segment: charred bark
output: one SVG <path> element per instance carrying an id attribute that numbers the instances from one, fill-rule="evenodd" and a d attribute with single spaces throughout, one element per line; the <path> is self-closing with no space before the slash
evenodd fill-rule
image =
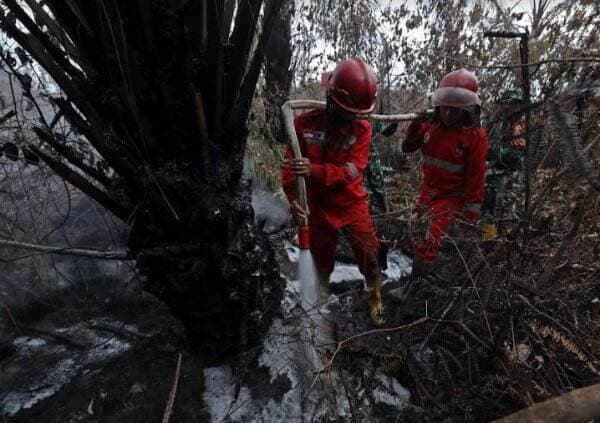
<path id="1" fill-rule="evenodd" d="M 271 139 L 277 139 L 280 131 L 283 127 L 280 110 L 281 106 L 286 100 L 289 94 L 291 86 L 293 73 L 290 71 L 290 67 L 292 55 L 291 32 L 291 23 L 294 12 L 294 1 L 288 1 L 283 7 L 281 12 L 277 18 L 274 25 L 273 33 L 267 47 L 265 55 L 265 85 L 266 119 Z M 269 3 L 273 3 L 277 0 L 269 0 Z"/>
<path id="2" fill-rule="evenodd" d="M 53 99 L 63 115 L 110 165 L 111 173 L 98 173 L 48 130 L 37 130 L 43 142 L 35 151 L 51 168 L 130 224 L 129 253 L 136 257 L 139 270 L 146 280 L 146 288 L 167 303 L 175 315 L 184 322 L 194 340 L 214 358 L 220 359 L 256 344 L 268 326 L 283 293 L 272 249 L 264 235 L 254 228 L 247 184 L 241 179 L 247 130 L 246 124 L 272 22 L 279 12 L 280 1 L 267 6 L 257 49 L 251 51 L 252 39 L 260 23 L 259 14 L 264 1 L 241 2 L 234 17 L 232 2 L 172 2 L 165 0 L 134 1 L 114 0 L 45 0 L 50 13 L 39 7 L 42 2 L 33 1 L 34 20 L 22 8 L 22 2 L 0 1 L 8 12 L 0 18 L 1 27 L 38 61 L 62 88 L 67 97 Z"/>

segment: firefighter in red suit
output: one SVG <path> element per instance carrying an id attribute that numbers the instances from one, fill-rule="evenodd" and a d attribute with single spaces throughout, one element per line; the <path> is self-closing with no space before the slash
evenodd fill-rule
<path id="1" fill-rule="evenodd" d="M 380 277 L 377 257 L 379 248 L 379 243 L 369 211 L 366 192 L 363 186 L 364 172 L 367 165 L 372 134 L 370 123 L 366 120 L 357 118 L 356 114 L 366 114 L 372 112 L 375 105 L 377 86 L 376 78 L 370 67 L 358 57 L 352 57 L 338 64 L 333 72 L 325 74 L 323 82 L 327 93 L 327 108 L 314 110 L 299 115 L 295 120 L 295 127 L 303 157 L 295 160 L 289 147 L 282 171 L 283 187 L 289 201 L 294 217 L 301 221 L 308 213 L 310 232 L 310 246 L 319 274 L 322 291 L 328 288 L 330 275 L 333 271 L 338 232 L 342 231 L 349 241 L 361 272 L 364 276 L 370 292 L 369 301 L 369 312 L 373 323 L 379 325 L 383 323 L 383 309 L 380 286 Z M 304 210 L 297 200 L 296 176 L 306 177 L 308 210 Z"/>
<path id="2" fill-rule="evenodd" d="M 423 238 L 415 242 L 414 249 L 413 276 L 422 276 L 431 270 L 431 263 L 436 259 L 444 237 L 453 221 L 458 218 L 474 224 L 479 218 L 485 190 L 485 175 L 488 144 L 486 133 L 479 125 L 480 100 L 478 95 L 479 84 L 475 75 L 463 68 L 446 75 L 440 82 L 440 87 L 433 93 L 432 100 L 435 112 L 432 118 L 420 117 L 414 120 L 408 125 L 402 151 L 409 153 L 421 149 L 423 161 L 422 169 L 423 177 L 416 214 L 428 220 L 428 229 Z"/>

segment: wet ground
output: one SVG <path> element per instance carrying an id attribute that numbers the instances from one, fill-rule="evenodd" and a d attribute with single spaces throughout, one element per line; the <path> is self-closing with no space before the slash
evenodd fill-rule
<path id="1" fill-rule="evenodd" d="M 297 268 L 297 249 L 287 242 L 283 231 L 272 237 L 283 277 L 287 286 L 282 306 L 262 346 L 219 367 L 205 367 L 202 357 L 188 345 L 182 326 L 163 305 L 142 291 L 131 262 L 102 261 L 64 256 L 29 256 L 23 260 L 20 252 L 0 251 L 9 260 L 0 264 L 0 414 L 5 422 L 161 422 L 174 382 L 178 381 L 171 422 L 240 422 L 311 421 L 323 417 L 349 419 L 350 415 L 370 417 L 375 407 L 381 411 L 373 421 L 386 421 L 385 414 L 403 407 L 409 394 L 397 380 L 388 376 L 380 369 L 365 370 L 359 367 L 330 373 L 326 382 L 320 379 L 313 387 L 315 363 L 307 367 L 302 355 L 306 321 L 299 305 L 299 285 L 294 280 Z M 14 221 L 33 232 L 23 232 L 22 239 L 36 238 L 38 232 L 49 233 L 42 241 L 52 245 L 69 245 L 106 250 L 123 248 L 125 237 L 123 228 L 111 222 L 108 214 L 80 195 L 71 197 L 68 208 L 60 209 L 68 202 L 60 200 L 55 214 L 40 216 L 40 222 L 29 222 L 26 212 L 31 207 L 25 196 L 14 213 Z M 364 283 L 355 265 L 339 262 L 332 277 L 331 294 L 327 303 L 321 306 L 319 318 L 334 327 L 340 322 L 354 322 L 358 331 L 369 325 L 361 293 Z M 253 197 L 257 223 L 268 232 L 277 232 L 287 221 L 287 206 L 282 199 L 257 190 Z M 396 281 L 410 270 L 410 261 L 397 251 L 388 256 L 387 281 Z M 40 192 L 39 199 L 54 195 L 60 186 L 50 180 L 47 192 Z M 179 379 L 175 375 L 179 354 L 182 358 Z"/>
<path id="2" fill-rule="evenodd" d="M 146 422 L 161 421 L 174 381 L 178 355 L 182 354 L 181 370 L 171 422 L 252 421 L 309 421 L 320 415 L 331 415 L 331 406 L 303 395 L 301 371 L 297 365 L 298 327 L 298 284 L 292 280 L 295 267 L 296 250 L 287 243 L 280 248 L 283 273 L 289 280 L 280 316 L 274 322 L 263 347 L 220 367 L 205 367 L 201 357 L 188 347 L 181 325 L 171 317 L 165 307 L 140 290 L 137 281 L 129 281 L 127 287 L 115 280 L 99 280 L 83 294 L 80 290 L 33 319 L 26 319 L 18 309 L 13 309 L 14 322 L 4 321 L 3 337 L 13 350 L 0 361 L 0 411 L 6 422 Z M 368 376 L 380 384 L 377 388 L 361 386 L 360 381 L 369 378 L 342 372 L 336 375 L 338 398 L 335 414 L 348 417 L 352 411 L 345 390 L 349 384 L 367 406 L 370 402 L 392 407 L 400 407 L 410 395 L 398 382 L 379 371 Z M 339 263 L 332 279 L 335 292 L 342 293 L 361 286 L 361 276 L 353 265 Z M 408 260 L 391 254 L 390 276 L 401 275 Z M 332 294 L 329 307 L 340 308 L 337 296 Z M 359 319 L 367 316 L 358 304 Z"/>
<path id="3" fill-rule="evenodd" d="M 134 291 L 124 296 L 114 297 L 109 289 L 102 295 L 90 295 L 84 303 L 71 303 L 66 307 L 54 310 L 35 321 L 16 320 L 17 325 L 10 336 L 5 330 L 4 337 L 16 347 L 14 353 L 0 361 L 0 411 L 7 422 L 67 422 L 90 421 L 115 422 L 143 422 L 160 421 L 171 388 L 178 352 L 184 354 L 178 399 L 179 403 L 186 406 L 176 408 L 172 421 L 208 421 L 205 406 L 201 399 L 203 381 L 202 362 L 188 351 L 180 324 L 171 318 L 165 308 L 150 297 Z"/>

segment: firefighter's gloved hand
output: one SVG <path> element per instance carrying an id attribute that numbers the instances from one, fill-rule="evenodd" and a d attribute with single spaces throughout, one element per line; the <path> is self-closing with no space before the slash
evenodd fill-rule
<path id="1" fill-rule="evenodd" d="M 422 123 L 427 120 L 427 117 L 423 115 L 419 115 L 419 116 L 411 121 L 408 126 L 406 132 L 406 137 L 409 138 L 416 136 Z"/>
<path id="2" fill-rule="evenodd" d="M 304 223 L 308 217 L 309 213 L 310 215 L 308 208 L 303 208 L 301 204 L 300 204 L 298 200 L 294 200 L 290 205 L 290 210 L 295 220 L 298 224 L 304 224 Z"/>
<path id="3" fill-rule="evenodd" d="M 427 115 L 419 114 L 417 118 L 413 119 L 409 124 L 406 130 L 406 136 L 402 144 L 402 151 L 405 153 L 409 153 L 413 152 L 422 147 L 424 140 L 423 138 L 419 136 L 419 130 L 423 122 L 428 121 Z"/>
<path id="4" fill-rule="evenodd" d="M 283 164 L 291 167 L 292 173 L 297 176 L 309 177 L 311 173 L 311 167 L 310 160 L 305 157 L 300 158 L 296 158 L 288 160 L 284 160 Z"/>

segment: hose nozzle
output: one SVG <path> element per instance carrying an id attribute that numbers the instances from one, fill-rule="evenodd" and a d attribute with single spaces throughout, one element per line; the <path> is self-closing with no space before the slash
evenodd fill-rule
<path id="1" fill-rule="evenodd" d="M 310 245 L 309 228 L 308 224 L 303 226 L 299 227 L 298 232 L 298 237 L 299 245 L 300 249 L 309 249 Z"/>

